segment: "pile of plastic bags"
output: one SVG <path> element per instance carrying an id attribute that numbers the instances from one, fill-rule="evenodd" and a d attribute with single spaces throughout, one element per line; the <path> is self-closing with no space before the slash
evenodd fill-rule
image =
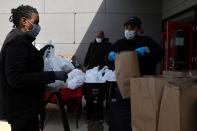
<path id="1" fill-rule="evenodd" d="M 45 51 L 44 58 L 44 71 L 62 71 L 69 72 L 68 74 L 68 78 L 66 82 L 58 80 L 57 80 L 53 83 L 48 84 L 47 86 L 50 88 L 55 89 L 66 88 L 75 89 L 83 85 L 84 81 L 86 83 L 103 83 L 107 81 L 116 81 L 115 72 L 116 71 L 109 70 L 107 66 L 103 67 L 100 71 L 98 66 L 86 71 L 86 73 L 85 73 L 78 69 L 74 69 L 74 68 L 73 64 L 64 58 L 60 56 L 56 56 L 54 53 L 54 48 L 50 48 Z"/>
<path id="2" fill-rule="evenodd" d="M 81 70 L 77 69 L 75 69 L 73 70 L 68 74 L 68 78 L 66 82 L 66 85 L 65 86 L 71 89 L 76 89 L 76 88 L 81 86 L 81 84 L 82 86 L 85 80 L 85 72 L 84 74 Z"/>
<path id="3" fill-rule="evenodd" d="M 85 82 L 88 83 L 103 83 L 107 81 L 116 81 L 115 72 L 116 71 L 109 70 L 107 66 L 103 67 L 100 71 L 99 68 L 100 67 L 95 67 L 91 69 L 86 71 L 85 78 Z"/>
<path id="4" fill-rule="evenodd" d="M 44 58 L 44 71 L 62 71 L 69 72 L 68 74 L 68 78 L 66 82 L 58 80 L 57 80 L 53 83 L 48 84 L 47 86 L 50 88 L 57 89 L 64 88 L 75 89 L 83 85 L 85 78 L 85 73 L 78 69 L 74 69 L 74 68 L 73 64 L 64 58 L 60 56 L 56 56 L 54 53 L 54 48 L 50 48 L 45 51 Z"/>

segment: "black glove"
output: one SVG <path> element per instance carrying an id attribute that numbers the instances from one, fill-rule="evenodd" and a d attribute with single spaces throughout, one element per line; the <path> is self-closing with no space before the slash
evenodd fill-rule
<path id="1" fill-rule="evenodd" d="M 68 78 L 67 73 L 66 73 L 63 71 L 54 71 L 56 81 L 57 80 L 61 80 L 65 82 L 67 79 Z"/>
<path id="2" fill-rule="evenodd" d="M 42 48 L 41 48 L 39 52 L 40 52 L 42 56 L 43 56 L 46 50 L 51 48 L 55 48 L 54 47 L 52 44 L 48 44 L 46 45 Z"/>

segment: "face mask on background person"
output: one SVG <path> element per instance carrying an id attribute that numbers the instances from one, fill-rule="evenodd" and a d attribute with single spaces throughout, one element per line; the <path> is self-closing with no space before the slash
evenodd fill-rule
<path id="1" fill-rule="evenodd" d="M 31 30 L 27 31 L 28 34 L 33 37 L 36 37 L 39 33 L 41 29 L 40 25 L 33 24 L 33 23 L 28 20 L 28 22 L 30 22 L 30 23 L 33 27 Z"/>
<path id="2" fill-rule="evenodd" d="M 125 35 L 126 39 L 130 40 L 134 38 L 136 35 L 136 31 L 132 30 L 125 30 Z"/>
<path id="3" fill-rule="evenodd" d="M 100 38 L 96 38 L 96 42 L 99 43 L 103 42 L 102 41 L 102 39 Z"/>

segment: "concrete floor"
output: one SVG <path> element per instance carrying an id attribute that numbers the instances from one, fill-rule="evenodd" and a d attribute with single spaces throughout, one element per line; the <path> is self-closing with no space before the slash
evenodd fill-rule
<path id="1" fill-rule="evenodd" d="M 63 126 L 60 112 L 57 106 L 58 105 L 52 104 L 48 104 L 46 110 L 47 111 L 45 125 L 44 131 L 64 131 L 64 130 Z M 96 129 L 93 128 L 88 130 L 88 121 L 86 119 L 86 112 L 84 108 L 83 108 L 81 116 L 79 120 L 79 127 L 77 130 L 76 126 L 76 122 L 75 115 L 71 113 L 68 113 L 68 118 L 70 129 L 70 131 L 108 131 L 108 125 L 105 120 L 103 124 L 97 124 L 97 127 L 95 127 Z M 9 124 L 6 122 L 1 122 L 0 120 L 0 131 L 11 131 Z M 103 128 L 105 129 L 98 129 L 98 126 Z M 65 107 L 66 109 L 66 106 Z"/>
<path id="2" fill-rule="evenodd" d="M 58 108 L 55 104 L 48 104 L 47 107 L 47 113 L 45 126 L 44 131 L 64 131 L 62 121 L 60 112 Z M 86 120 L 86 112 L 84 108 L 83 108 L 81 116 L 79 120 L 79 127 L 77 130 L 76 126 L 76 122 L 75 115 L 70 113 L 66 114 L 68 115 L 68 119 L 70 128 L 71 131 L 94 131 L 92 130 L 91 130 L 86 127 L 88 127 L 88 123 L 90 124 L 92 122 L 89 122 Z M 99 124 L 100 127 L 104 127 L 104 129 L 102 130 L 98 130 L 101 131 L 108 131 L 108 126 L 106 122 L 106 119 L 103 124 Z M 97 130 L 93 130 L 95 131 Z"/>

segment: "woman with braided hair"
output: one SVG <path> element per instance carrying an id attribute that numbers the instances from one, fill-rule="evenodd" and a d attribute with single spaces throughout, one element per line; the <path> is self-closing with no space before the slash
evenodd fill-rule
<path id="1" fill-rule="evenodd" d="M 30 6 L 26 5 L 27 6 L 22 5 L 17 8 L 10 10 L 12 14 L 9 21 L 14 23 L 13 28 L 8 34 L 5 40 L 1 50 L 0 57 L 0 119 L 6 119 L 10 123 L 12 131 L 39 131 L 39 117 L 40 112 L 44 110 L 44 93 L 46 84 L 52 83 L 56 80 L 60 80 L 65 81 L 67 78 L 67 73 L 60 71 L 59 72 L 49 71 L 44 72 L 43 69 L 44 64 L 43 59 L 43 52 L 50 46 L 47 46 L 40 50 L 40 51 L 35 48 L 32 43 L 36 38 L 39 33 L 40 29 L 39 20 L 39 16 L 38 11 L 34 8 Z"/>

